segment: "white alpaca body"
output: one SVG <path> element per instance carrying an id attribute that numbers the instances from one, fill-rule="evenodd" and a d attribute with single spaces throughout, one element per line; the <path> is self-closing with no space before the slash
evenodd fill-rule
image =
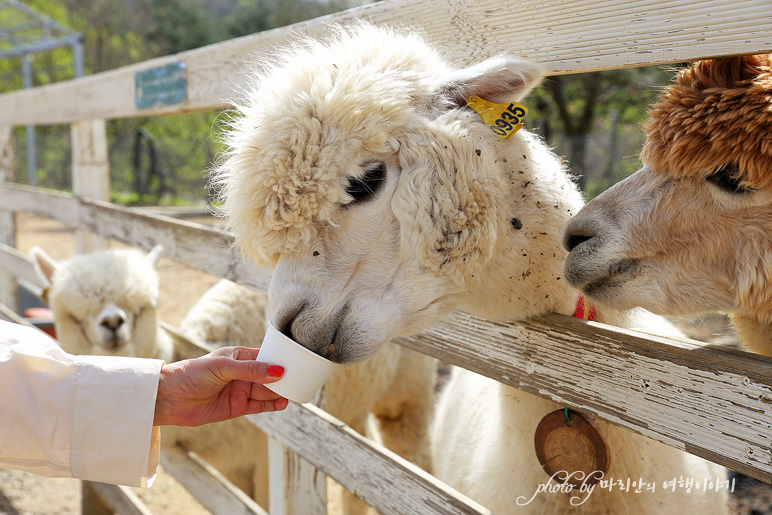
<path id="1" fill-rule="evenodd" d="M 465 103 L 471 95 L 506 105 L 521 99 L 541 79 L 540 67 L 509 56 L 496 58 L 459 70 L 418 36 L 362 25 L 340 32 L 329 41 L 298 46 L 273 59 L 257 75 L 226 140 L 230 148 L 214 179 L 222 188 L 223 210 L 239 245 L 260 264 L 275 267 L 269 293 L 272 324 L 311 350 L 343 364 L 365 360 L 394 338 L 422 330 L 458 308 L 490 319 L 517 320 L 549 312 L 571 313 L 577 296 L 563 278 L 561 235 L 566 222 L 583 206 L 582 197 L 555 155 L 538 138 L 522 130 L 503 141 Z M 513 468 L 523 469 L 529 482 L 543 476 L 533 452 L 533 432 L 529 430 L 555 405 L 458 371 L 444 396 L 432 438 L 434 470 L 464 493 L 505 512 L 514 502 Z M 660 470 L 695 478 L 713 465 L 619 428 L 606 428 L 613 438 L 612 462 L 624 472 L 621 463 L 646 463 L 640 471 Z M 701 495 L 716 513 L 725 509 L 725 492 L 669 497 L 659 490 L 647 504 L 687 512 Z M 635 494 L 604 496 L 597 492 L 591 511 L 619 514 L 622 502 L 635 504 Z M 556 511 L 545 505 L 542 514 Z"/>
<path id="2" fill-rule="evenodd" d="M 133 356 L 172 360 L 173 350 L 171 339 L 157 324 L 156 315 L 159 293 L 158 275 L 154 267 L 162 249 L 157 247 L 147 255 L 133 249 L 115 249 L 74 256 L 58 264 L 40 249 L 35 247 L 31 252 L 38 272 L 42 279 L 50 284 L 48 298 L 53 313 L 57 338 L 64 351 L 74 354 Z"/>
<path id="3" fill-rule="evenodd" d="M 266 296 L 252 289 L 240 286 L 228 280 L 220 280 L 201 297 L 180 323 L 179 330 L 184 336 L 208 345 L 213 349 L 228 345 L 238 346 L 259 347 L 266 331 Z"/>

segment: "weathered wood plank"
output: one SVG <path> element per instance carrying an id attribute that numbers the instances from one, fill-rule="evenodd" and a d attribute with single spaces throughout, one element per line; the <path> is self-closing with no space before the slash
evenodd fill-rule
<path id="1" fill-rule="evenodd" d="M 87 514 L 91 515 L 105 513 L 117 513 L 123 515 L 152 515 L 152 511 L 146 506 L 132 490 L 124 486 L 93 482 L 87 482 L 83 481 L 83 515 Z"/>
<path id="2" fill-rule="evenodd" d="M 194 453 L 178 443 L 176 447 L 163 449 L 161 453 L 161 465 L 207 509 L 216 514 L 241 515 L 267 515 L 266 511 L 246 494 L 231 483 L 218 471 Z M 248 434 L 242 436 L 248 439 Z"/>
<path id="3" fill-rule="evenodd" d="M 33 188 L 26 186 L 6 183 L 0 185 L 0 208 L 16 211 L 25 211 L 56 220 L 74 228 L 89 231 L 102 237 L 119 241 L 148 251 L 158 244 L 164 245 L 164 256 L 195 269 L 267 292 L 270 281 L 270 272 L 246 261 L 232 245 L 232 238 L 216 228 L 183 220 L 178 220 L 161 215 L 153 215 L 101 201 L 78 198 L 67 194 Z"/>
<path id="4" fill-rule="evenodd" d="M 110 201 L 110 183 L 106 128 L 105 121 L 101 119 L 79 121 L 71 125 L 72 183 L 73 192 L 77 196 L 95 200 Z M 108 248 L 108 241 L 85 231 L 78 231 L 76 235 L 76 245 L 78 253 L 87 253 Z"/>
<path id="5" fill-rule="evenodd" d="M 27 326 L 28 327 L 37 329 L 34 325 L 22 317 L 12 309 L 6 305 L 0 302 L 0 320 L 2 320 Z"/>
<path id="6" fill-rule="evenodd" d="M 15 162 L 13 150 L 13 128 L 9 125 L 0 125 L 0 182 L 12 182 L 16 180 Z M 6 304 L 14 309 L 18 308 L 18 293 L 15 277 L 0 267 L 0 303 Z M 0 208 L 0 243 L 13 247 L 16 243 L 15 228 L 15 218 L 13 210 Z"/>
<path id="7" fill-rule="evenodd" d="M 321 469 L 366 502 L 384 513 L 455 514 L 460 513 L 491 513 L 483 507 L 392 452 L 370 441 L 330 415 L 313 405 L 291 403 L 286 410 L 268 415 L 248 415 L 250 421 L 287 447 Z"/>
<path id="8" fill-rule="evenodd" d="M 174 327 L 163 321 L 159 321 L 159 324 L 171 338 L 174 346 L 174 360 L 177 361 L 185 359 L 189 359 L 199 357 L 206 354 L 211 351 L 206 348 L 202 342 L 192 340 L 184 336 Z"/>
<path id="9" fill-rule="evenodd" d="M 327 513 L 326 483 L 326 476 L 323 471 L 315 467 L 296 453 L 291 451 L 273 438 L 269 438 L 270 502 L 270 515 L 290 515 L 294 514 L 315 515 L 323 515 Z"/>
<path id="10" fill-rule="evenodd" d="M 520 323 L 494 323 L 458 312 L 448 322 L 412 337 L 399 339 L 398 343 L 490 377 L 505 384 L 527 391 L 713 461 L 768 483 L 772 483 L 772 359 L 743 352 L 709 347 L 690 340 L 667 339 L 565 316 L 551 315 Z"/>
<path id="11" fill-rule="evenodd" d="M 772 14 L 767 0 L 736 0 L 728 10 L 724 1 L 711 0 L 695 3 L 688 0 L 657 0 L 615 1 L 579 0 L 574 2 L 529 0 L 387 0 L 309 21 L 236 39 L 75 80 L 0 96 L 0 123 L 17 125 L 63 123 L 96 118 L 115 118 L 219 108 L 226 105 L 233 96 L 233 88 L 243 87 L 242 69 L 254 54 L 284 45 L 297 34 L 320 35 L 330 23 L 348 24 L 358 19 L 366 19 L 385 25 L 410 25 L 423 28 L 429 38 L 443 46 L 452 60 L 465 65 L 506 51 L 544 64 L 551 73 L 567 73 L 685 61 L 706 57 L 767 52 L 772 51 Z M 185 62 L 187 71 L 187 97 L 183 104 L 140 110 L 135 105 L 135 73 L 175 62 Z"/>
<path id="12" fill-rule="evenodd" d="M 46 286 L 35 271 L 31 258 L 11 246 L 0 243 L 0 270 L 9 273 L 17 278 L 22 278 L 42 288 Z"/>
<path id="13" fill-rule="evenodd" d="M 772 460 L 769 441 L 752 435 L 760 429 L 769 431 L 772 418 L 772 404 L 763 400 L 769 396 L 772 373 L 769 359 L 746 354 L 702 348 L 695 343 L 670 342 L 657 338 L 658 347 L 653 347 L 650 341 L 627 331 L 589 324 L 557 316 L 548 320 L 558 324 L 558 330 L 542 320 L 519 324 L 496 324 L 460 314 L 446 324 L 399 342 L 407 346 L 491 377 L 499 381 L 552 399 L 589 414 L 702 456 L 767 482 L 772 481 Z M 147 248 L 159 242 L 174 248 L 191 241 L 201 241 L 187 252 L 171 252 L 169 257 L 196 266 L 196 258 L 201 260 L 197 267 L 216 275 L 224 269 L 202 264 L 214 256 L 229 256 L 212 242 L 216 231 L 209 227 L 145 215 L 134 215 L 135 229 L 126 229 L 138 238 L 117 235 L 116 239 Z M 55 195 L 56 202 L 45 201 L 37 191 L 28 199 L 29 187 L 12 186 L 7 190 L 25 194 L 2 195 L 9 185 L 0 186 L 0 205 L 5 205 L 8 198 L 24 199 L 25 209 L 57 204 L 63 195 Z M 112 220 L 111 224 L 93 224 L 93 229 L 113 231 L 111 225 L 128 216 L 108 205 L 85 204 L 95 209 L 93 216 Z M 576 373 L 567 379 L 560 371 L 567 369 L 564 356 L 575 356 Z M 707 407 L 721 405 L 721 416 L 715 421 L 705 419 L 715 411 Z M 236 282 L 256 287 L 246 274 L 235 277 Z M 679 387 L 665 386 L 670 375 L 684 382 Z M 761 391 L 762 400 L 747 399 L 746 391 Z M 256 289 L 267 291 L 267 276 Z M 149 241 L 136 239 L 148 234 L 158 235 Z M 646 391 L 639 390 L 638 384 L 650 384 Z M 668 405 L 664 412 L 659 404 Z M 735 384 L 745 385 L 739 391 Z M 155 223 L 161 221 L 162 231 Z M 526 348 L 520 342 L 530 342 Z M 742 377 L 750 381 L 746 386 Z"/>

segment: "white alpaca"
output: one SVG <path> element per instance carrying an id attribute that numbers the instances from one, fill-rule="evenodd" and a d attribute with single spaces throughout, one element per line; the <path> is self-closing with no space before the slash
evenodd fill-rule
<path id="1" fill-rule="evenodd" d="M 58 263 L 37 246 L 30 251 L 39 277 L 48 284 L 48 303 L 54 314 L 54 321 L 58 341 L 65 351 L 75 354 L 115 355 L 149 357 L 172 361 L 173 347 L 170 338 L 157 324 L 156 317 L 159 295 L 159 285 L 155 265 L 163 247 L 157 246 L 147 255 L 135 249 L 115 249 L 74 256 Z"/>
<path id="2" fill-rule="evenodd" d="M 522 130 L 503 141 L 465 104 L 472 95 L 507 106 L 526 94 L 542 76 L 538 66 L 509 57 L 498 57 L 464 69 L 454 68 L 419 36 L 361 24 L 338 32 L 327 41 L 302 43 L 272 57 L 257 74 L 226 140 L 230 152 L 213 177 L 222 190 L 223 210 L 241 248 L 259 264 L 275 267 L 269 292 L 272 323 L 307 347 L 342 364 L 367 359 L 392 338 L 418 331 L 458 308 L 495 319 L 519 319 L 547 312 L 571 313 L 577 296 L 562 279 L 562 226 L 582 206 L 582 198 L 556 158 L 539 139 Z M 533 427 L 555 404 L 459 371 L 439 409 L 438 419 L 467 428 L 464 434 L 446 426 L 433 445 L 436 475 L 498 512 L 515 511 L 514 498 L 528 494 L 533 481 L 546 479 L 532 451 Z M 610 473 L 660 482 L 675 476 L 715 478 L 723 468 L 624 430 L 602 424 L 612 450 Z M 606 513 L 659 511 L 689 513 L 725 511 L 726 493 L 660 492 L 648 497 L 616 491 L 596 492 L 583 510 Z M 569 509 L 566 496 L 537 498 L 529 507 L 536 514 Z"/>

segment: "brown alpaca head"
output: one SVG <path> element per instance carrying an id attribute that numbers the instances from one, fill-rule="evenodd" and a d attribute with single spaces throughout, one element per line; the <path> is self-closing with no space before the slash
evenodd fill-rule
<path id="1" fill-rule="evenodd" d="M 680 72 L 675 83 L 668 87 L 650 111 L 650 119 L 645 125 L 647 140 L 641 155 L 645 166 L 589 203 L 566 227 L 563 244 L 570 252 L 565 265 L 566 278 L 596 302 L 622 308 L 640 306 L 660 314 L 685 314 L 718 310 L 750 316 L 766 322 L 772 320 L 772 176 L 772 60 L 770 55 L 704 60 Z"/>

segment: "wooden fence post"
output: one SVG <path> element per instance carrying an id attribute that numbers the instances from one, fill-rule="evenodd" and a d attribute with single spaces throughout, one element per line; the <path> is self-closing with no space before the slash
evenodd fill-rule
<path id="1" fill-rule="evenodd" d="M 321 470 L 291 450 L 269 435 L 268 440 L 269 494 L 269 511 L 271 515 L 292 515 L 296 514 L 313 515 L 327 515 L 327 505 L 326 474 Z M 324 409 L 325 390 L 324 386 L 316 395 L 311 402 L 318 407 Z"/>
<path id="2" fill-rule="evenodd" d="M 292 515 L 296 514 L 311 515 L 323 515 L 327 514 L 326 489 L 326 476 L 322 471 L 294 452 L 288 449 L 274 438 L 269 437 L 268 451 L 269 461 L 269 511 L 271 515 Z"/>
<path id="3" fill-rule="evenodd" d="M 0 128 L 0 182 L 15 182 L 16 174 L 13 147 L 13 126 L 3 124 Z M 15 311 L 18 311 L 18 295 L 16 279 L 13 273 L 0 269 L 0 304 L 4 304 Z M 16 244 L 14 212 L 9 210 L 0 210 L 0 242 L 15 248 Z"/>
<path id="4" fill-rule="evenodd" d="M 100 119 L 71 123 L 71 135 L 73 180 L 73 191 L 75 195 L 97 200 L 110 201 L 110 191 L 109 164 L 107 146 L 106 125 L 104 120 Z M 83 231 L 77 231 L 77 240 L 76 247 L 78 253 L 85 253 L 108 248 L 108 242 L 104 239 Z"/>

